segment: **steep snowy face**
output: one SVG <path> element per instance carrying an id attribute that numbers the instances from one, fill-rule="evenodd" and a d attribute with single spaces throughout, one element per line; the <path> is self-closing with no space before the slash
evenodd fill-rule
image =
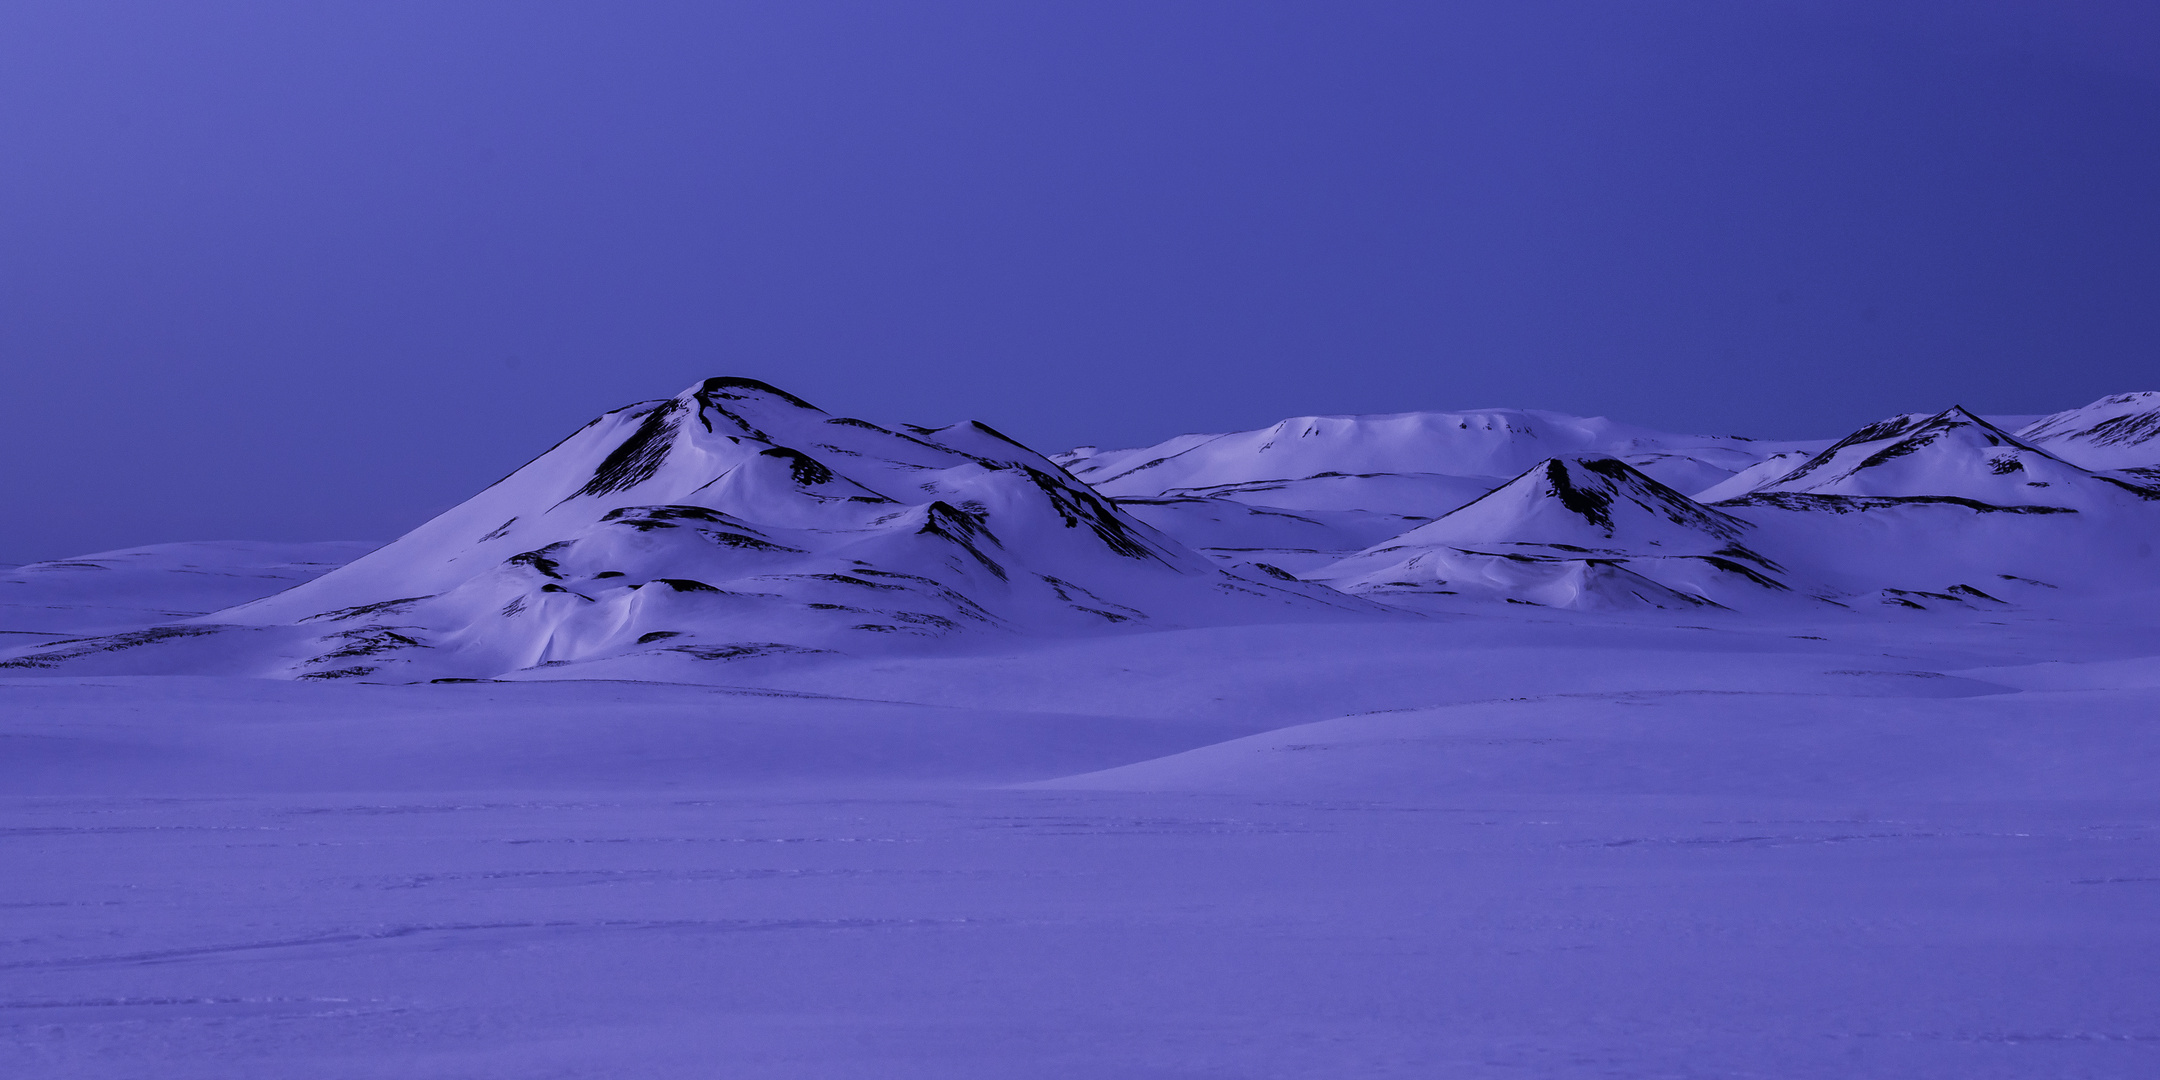
<path id="1" fill-rule="evenodd" d="M 2146 391 L 2104 397 L 2086 406 L 2046 416 L 2016 432 L 2020 439 L 2065 460 L 2092 470 L 2160 470 L 2160 392 Z"/>
<path id="2" fill-rule="evenodd" d="M 1202 622 L 1353 608 L 1358 604 L 1326 590 L 1257 573 L 1242 578 L 1118 510 L 1047 459 L 980 424 L 894 428 L 825 413 L 788 393 L 752 380 L 716 377 L 667 400 L 643 402 L 605 415 L 489 489 L 363 559 L 293 590 L 211 616 L 209 624 L 290 630 L 237 636 L 278 643 L 258 669 L 307 677 L 470 677 L 642 652 L 706 661 L 816 651 L 879 651 L 986 630 L 1082 634 L 1129 621 Z"/>
<path id="3" fill-rule="evenodd" d="M 1151 447 L 1106 451 L 1087 446 L 1058 456 L 1074 475 L 1110 495 L 1227 494 L 1249 503 L 1319 509 L 1354 509 L 1434 516 L 1453 509 L 1428 500 L 1478 493 L 1462 479 L 1482 480 L 1487 489 L 1544 459 L 1558 455 L 1600 454 L 1620 457 L 1653 476 L 1689 492 L 1707 487 L 1777 451 L 1822 444 L 1767 443 L 1739 438 L 1674 435 L 1596 419 L 1540 411 L 1496 409 L 1453 413 L 1421 412 L 1384 415 L 1297 417 L 1257 431 L 1182 436 Z M 1347 484 L 1341 478 L 1369 479 L 1385 475 L 1454 478 L 1447 490 L 1429 483 Z M 1274 492 L 1236 490 L 1246 485 L 1275 485 Z"/>
<path id="4" fill-rule="evenodd" d="M 1804 496 L 1961 499 L 1996 507 L 2026 506 L 2091 509 L 2160 498 L 2160 492 L 2076 466 L 2017 438 L 1959 407 L 1929 416 L 1900 416 L 1863 428 L 1784 473 L 1744 492 L 1731 490 L 1738 482 L 1711 488 L 1703 498 L 1775 503 L 1780 496 Z"/>
<path id="5" fill-rule="evenodd" d="M 1575 608 L 1688 607 L 1716 604 L 1726 594 L 1787 591 L 1775 575 L 1783 569 L 1742 543 L 1751 527 L 1746 521 L 1703 506 L 1613 457 L 1549 458 L 1480 499 L 1441 518 L 1309 575 L 1350 593 L 1398 603 L 1443 596 L 1509 600 Z"/>

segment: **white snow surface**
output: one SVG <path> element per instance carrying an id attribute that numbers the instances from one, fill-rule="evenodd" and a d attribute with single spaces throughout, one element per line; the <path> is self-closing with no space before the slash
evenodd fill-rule
<path id="1" fill-rule="evenodd" d="M 2160 927 L 2152 920 L 2160 823 L 2160 639 L 2148 618 L 1975 620 L 1954 613 L 1697 628 L 1655 619 L 1516 609 L 1444 620 L 1222 627 L 1024 642 L 987 654 L 818 660 L 723 687 L 602 679 L 417 685 L 143 676 L 0 677 L 1 850 L 0 1075 L 28 1077 L 383 1078 L 1560 1077 L 2148 1077 L 2160 1063 Z"/>
<path id="2" fill-rule="evenodd" d="M 608 415 L 473 500 L 370 555 L 367 545 L 164 545 L 10 570 L 0 660 L 0 1077 L 75 1078 L 792 1078 L 1889 1077 L 1954 1080 L 2160 1076 L 2160 634 L 2152 544 L 2160 519 L 2136 472 L 2061 449 L 2106 419 L 2017 434 L 1954 411 L 1898 418 L 1775 462 L 1713 506 L 1608 448 L 1547 450 L 1461 505 L 1419 514 L 1332 503 L 1290 508 L 1195 492 L 1236 478 L 1110 499 L 986 427 L 894 428 L 832 418 L 762 383 L 719 380 Z M 1385 494 L 1458 472 L 1320 457 L 1310 462 Z"/>

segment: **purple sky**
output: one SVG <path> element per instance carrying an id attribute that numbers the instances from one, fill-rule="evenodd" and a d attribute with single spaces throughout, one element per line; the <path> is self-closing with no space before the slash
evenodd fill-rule
<path id="1" fill-rule="evenodd" d="M 1513 405 L 1602 415 L 1674 430 L 1828 436 L 1888 413 L 1962 403 L 1985 412 L 2045 412 L 2160 380 L 2160 4 L 2138 3 L 1326 2 L 514 2 L 12 3 L 0 10 L 0 368 L 6 378 L 0 562 L 181 539 L 389 538 L 479 489 L 600 411 L 723 372 L 765 378 L 836 412 L 927 424 L 976 416 L 1044 449 L 1261 425 L 1289 414 Z"/>

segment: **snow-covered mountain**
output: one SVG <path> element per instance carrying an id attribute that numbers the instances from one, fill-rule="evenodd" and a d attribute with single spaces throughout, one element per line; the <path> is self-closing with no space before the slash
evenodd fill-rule
<path id="1" fill-rule="evenodd" d="M 1699 608 L 1735 594 L 1791 591 L 1776 575 L 1783 569 L 1745 545 L 1751 523 L 1701 505 L 1614 457 L 1548 458 L 1489 494 L 1434 521 L 1309 575 L 1350 593 L 1398 603 L 1449 597 L 1507 600 L 1570 608 Z"/>
<path id="2" fill-rule="evenodd" d="M 1935 414 L 1899 416 L 1864 427 L 1779 475 L 1738 476 L 1699 494 L 1706 501 L 1781 494 L 1881 497 L 1941 497 L 1966 499 L 1997 507 L 2035 506 L 2086 509 L 2160 498 L 2160 494 L 2133 482 L 2083 469 L 2022 440 L 1959 407 Z"/>
<path id="3" fill-rule="evenodd" d="M 1688 492 L 1704 488 L 1776 452 L 1822 444 L 1756 441 L 1740 437 L 1674 435 L 1610 421 L 1535 410 L 1486 409 L 1460 412 L 1418 412 L 1382 415 L 1294 417 L 1262 429 L 1232 433 L 1183 435 L 1149 447 L 1117 450 L 1083 447 L 1056 456 L 1075 476 L 1111 497 L 1181 493 L 1240 495 L 1246 501 L 1293 508 L 1369 510 L 1435 516 L 1483 492 L 1550 456 L 1593 454 L 1616 456 L 1669 485 Z M 1344 479 L 1445 477 L 1455 482 L 1422 487 L 1414 480 L 1350 485 Z M 1237 489 L 1274 484 L 1266 493 Z M 1465 479 L 1489 481 L 1480 488 Z"/>
<path id="4" fill-rule="evenodd" d="M 1227 558 L 1256 554 L 1277 565 L 1316 568 L 1470 503 L 1541 461 L 1559 456 L 1613 456 L 1669 486 L 1690 493 L 1720 482 L 1774 454 L 1818 451 L 1826 442 L 1768 442 L 1737 437 L 1677 435 L 1594 418 L 1531 410 L 1488 409 L 1459 412 L 1419 412 L 1383 415 L 1295 417 L 1262 429 L 1224 434 L 1184 435 L 1150 447 L 1117 450 L 1083 447 L 1056 456 L 1073 474 L 1172 535 Z M 1313 518 L 1334 535 L 1312 532 L 1297 544 L 1222 537 L 1216 519 L 1240 516 L 1223 502 Z M 1159 500 L 1176 500 L 1174 508 L 1159 507 Z"/>
<path id="5" fill-rule="evenodd" d="M 826 413 L 783 391 L 749 379 L 711 378 L 670 399 L 638 403 L 604 415 L 497 484 L 374 553 L 300 587 L 162 632 L 163 637 L 63 644 L 11 663 L 48 666 L 156 644 L 163 655 L 205 650 L 236 656 L 242 669 L 312 678 L 490 677 L 514 670 L 634 655 L 674 661 L 904 649 L 984 632 L 1079 634 L 1143 620 L 1155 625 L 1271 620 L 1359 608 L 1358 600 L 1256 569 L 1236 574 L 1116 508 L 1044 457 L 978 423 L 896 429 Z"/>
<path id="6" fill-rule="evenodd" d="M 2148 595 L 2160 588 L 2160 487 L 2135 469 L 2089 469 L 2047 447 L 2135 461 L 2152 395 L 2126 395 L 2025 425 L 2026 438 L 1958 408 L 1881 420 L 1831 444 L 1662 435 L 1601 420 L 1507 411 L 1298 418 L 1262 431 L 1182 438 L 1150 449 L 1043 456 L 980 423 L 898 428 L 828 414 L 781 390 L 749 379 L 713 378 L 674 396 L 608 412 L 500 482 L 392 543 L 324 574 L 336 558 L 254 574 L 210 573 L 148 550 L 17 569 L 0 590 L 18 613 L 69 573 L 195 582 L 188 602 L 44 604 L 48 623 L 0 644 L 0 667 L 26 672 L 200 672 L 403 681 L 548 672 L 699 681 L 721 661 L 980 650 L 1017 635 L 1069 637 L 1175 627 L 1413 617 L 1509 602 L 1575 609 L 1810 611 L 2045 606 Z"/>
<path id="7" fill-rule="evenodd" d="M 1844 606 L 1879 602 L 1904 607 L 2030 602 L 2036 590 L 2150 588 L 2160 583 L 2149 540 L 2160 527 L 2160 490 L 2064 461 L 1955 406 L 1940 413 L 1899 416 L 1865 427 L 1817 453 L 1781 452 L 1690 499 L 1612 458 L 1554 458 L 1533 467 L 1500 489 L 1435 521 L 1330 565 L 1308 570 L 1306 576 L 1373 599 L 1429 607 L 1437 597 L 1507 600 L 1577 608 L 1718 606 L 1761 607 L 1803 598 Z"/>

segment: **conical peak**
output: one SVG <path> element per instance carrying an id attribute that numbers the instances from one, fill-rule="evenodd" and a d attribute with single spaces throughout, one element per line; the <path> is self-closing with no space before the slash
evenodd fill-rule
<path id="1" fill-rule="evenodd" d="M 2016 444 L 2015 436 L 1963 407 L 1954 405 L 1930 418 L 1915 429 L 1916 433 L 1921 430 L 1947 430 L 1962 427 L 1972 427 L 1987 435 L 1991 443 L 2004 444 Z"/>
<path id="2" fill-rule="evenodd" d="M 1629 486 L 1638 485 L 1661 490 L 1670 490 L 1619 458 L 1601 454 L 1555 456 L 1544 459 L 1509 481 L 1503 488 L 1542 482 L 1554 487 L 1554 494 L 1565 498 L 1562 488 Z"/>
<path id="3" fill-rule="evenodd" d="M 1556 457 L 1542 463 L 1544 482 L 1562 505 L 1613 536 L 1615 528 L 1614 505 L 1621 501 L 1651 512 L 1668 522 L 1723 534 L 1733 528 L 1716 513 L 1703 508 L 1683 494 L 1660 483 L 1616 457 L 1602 456 Z"/>
<path id="4" fill-rule="evenodd" d="M 1619 460 L 1608 457 L 1569 459 L 1556 457 L 1547 459 L 1532 472 L 1541 472 L 1547 493 L 1556 498 L 1567 508 L 1611 535 L 1613 527 L 1611 504 L 1618 488 L 1631 485 L 1633 479 L 1638 478 L 1645 483 L 1653 483 Z"/>
<path id="5" fill-rule="evenodd" d="M 1778 479 L 1757 488 L 1748 495 L 1794 494 L 1899 498 L 1954 497 L 1992 506 L 2042 506 L 2091 509 L 2119 504 L 2127 493 L 2142 501 L 2154 497 L 2141 486 L 2100 474 L 2055 451 L 2061 443 L 2043 441 L 2045 447 L 2010 433 L 1958 406 L 1909 424 L 1885 423 L 1862 429 Z"/>
<path id="6" fill-rule="evenodd" d="M 1953 406 L 1926 419 L 1903 433 L 1896 443 L 1875 455 L 1894 457 L 1930 445 L 1940 437 L 1964 431 L 1967 438 L 1977 437 L 1989 446 L 2025 446 L 2010 434 L 1960 406 Z M 1875 463 L 1872 456 L 1868 463 Z"/>
<path id="7" fill-rule="evenodd" d="M 1400 538 L 1428 542 L 1478 541 L 1542 543 L 1661 538 L 1674 530 L 1726 540 L 1739 535 L 1746 524 L 1700 505 L 1615 457 L 1589 455 L 1547 458 L 1496 490 Z"/>
<path id="8" fill-rule="evenodd" d="M 1954 405 L 1935 414 L 1905 414 L 1866 425 L 1844 437 L 1761 490 L 1785 490 L 1823 469 L 1834 467 L 1842 471 L 1834 479 L 1841 480 L 1935 445 L 1941 438 L 1963 432 L 1962 438 L 1975 438 L 1989 446 L 2004 446 L 2044 454 L 1961 406 Z"/>
<path id="9" fill-rule="evenodd" d="M 1838 451 L 1851 446 L 1971 427 L 1999 441 L 2013 439 L 2009 433 L 1960 405 L 1953 405 L 1934 414 L 1905 414 L 1867 425 L 1851 433 L 1825 450 L 1824 454 L 1833 455 Z"/>

